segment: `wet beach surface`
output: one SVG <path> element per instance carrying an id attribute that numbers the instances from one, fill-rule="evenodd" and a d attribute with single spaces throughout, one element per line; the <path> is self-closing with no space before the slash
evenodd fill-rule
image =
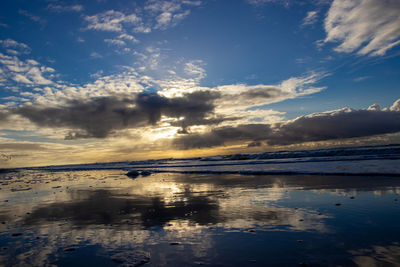
<path id="1" fill-rule="evenodd" d="M 400 177 L 294 175 L 290 176 L 260 175 L 159 173 L 133 179 L 126 176 L 126 171 L 115 170 L 56 172 L 24 170 L 19 172 L 0 173 L 0 264 L 7 266 L 170 266 L 263 266 L 270 265 L 297 266 L 344 265 L 349 266 L 400 265 Z"/>

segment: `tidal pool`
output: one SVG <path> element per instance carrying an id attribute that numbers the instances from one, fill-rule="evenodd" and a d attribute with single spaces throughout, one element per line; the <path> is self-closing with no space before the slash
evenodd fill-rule
<path id="1" fill-rule="evenodd" d="M 400 179 L 396 177 L 319 176 L 315 175 L 269 176 L 160 173 L 134 179 L 125 176 L 126 170 L 54 172 L 24 170 L 0 174 L 0 264 L 6 266 L 195 266 L 296 266 L 300 264 L 305 266 L 326 265 L 365 266 L 400 265 Z"/>

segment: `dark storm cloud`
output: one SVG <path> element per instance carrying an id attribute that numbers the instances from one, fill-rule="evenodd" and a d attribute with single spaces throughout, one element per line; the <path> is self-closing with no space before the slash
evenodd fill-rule
<path id="1" fill-rule="evenodd" d="M 263 140 L 269 135 L 271 134 L 271 129 L 270 125 L 262 124 L 244 124 L 246 125 L 232 126 L 228 126 L 216 128 L 207 133 L 201 134 L 191 134 L 178 138 L 174 140 L 174 145 L 180 148 L 184 149 L 201 148 L 218 146 L 223 145 L 227 142 L 234 141 L 242 141 L 255 140 L 253 141 Z"/>
<path id="2" fill-rule="evenodd" d="M 224 119 L 220 117 L 216 118 L 207 118 L 208 115 L 212 115 L 214 112 L 214 100 L 220 97 L 220 93 L 209 91 L 200 91 L 195 93 L 186 94 L 182 97 L 168 98 L 160 96 L 156 94 L 152 95 L 155 101 L 149 101 L 148 95 L 143 94 L 138 96 L 138 105 L 150 114 L 157 110 L 167 117 L 179 118 L 183 117 L 185 119 L 171 124 L 174 126 L 178 126 L 184 129 L 188 126 L 195 125 L 208 125 L 222 122 Z M 158 106 L 154 104 L 158 102 Z M 160 119 L 159 116 L 157 121 Z"/>
<path id="3" fill-rule="evenodd" d="M 307 116 L 303 116 L 278 126 L 278 130 L 268 138 L 267 142 L 272 145 L 282 145 L 293 144 L 311 141 L 321 141 L 335 139 L 343 139 L 347 138 L 371 136 L 381 134 L 400 132 L 400 112 L 392 111 L 368 110 L 340 109 L 336 111 L 328 112 Z"/>
<path id="4" fill-rule="evenodd" d="M 379 105 L 374 105 L 367 109 L 358 110 L 346 108 L 338 110 L 302 116 L 290 121 L 274 124 L 245 124 L 229 126 L 215 127 L 219 123 L 229 120 L 233 121 L 239 118 L 219 116 L 215 111 L 215 103 L 223 99 L 220 93 L 213 91 L 198 91 L 178 97 L 169 98 L 155 93 L 140 93 L 127 98 L 113 96 L 80 100 L 71 100 L 63 106 L 49 107 L 32 104 L 0 112 L 0 122 L 6 120 L 9 115 L 17 114 L 40 126 L 51 127 L 61 127 L 71 129 L 66 139 L 89 138 L 104 138 L 119 130 L 141 127 L 158 124 L 163 116 L 178 119 L 174 121 L 167 121 L 173 126 L 181 127 L 180 135 L 173 140 L 173 145 L 180 149 L 204 148 L 225 145 L 231 142 L 242 143 L 248 143 L 248 147 L 259 146 L 264 143 L 271 145 L 287 145 L 308 142 L 363 137 L 400 132 L 400 100 L 396 101 L 390 109 L 380 109 Z M 188 127 L 195 125 L 210 125 L 214 126 L 209 132 L 201 133 L 190 133 Z M 247 98 L 264 96 L 271 97 L 271 92 L 264 93 L 257 90 L 251 90 L 245 94 Z"/>
<path id="5" fill-rule="evenodd" d="M 174 140 L 174 145 L 179 148 L 185 149 L 213 147 L 223 145 L 229 142 L 235 141 L 250 142 L 249 146 L 259 146 L 263 142 L 272 145 L 287 145 L 315 141 L 322 141 L 360 137 L 364 137 L 391 133 L 400 132 L 400 112 L 393 109 L 389 110 L 371 109 L 353 110 L 355 109 L 343 109 L 334 111 L 314 114 L 300 117 L 294 120 L 283 123 L 273 125 L 267 124 L 252 124 L 224 127 L 214 128 L 209 132 L 201 134 L 192 134 L 180 137 Z"/>
<path id="6" fill-rule="evenodd" d="M 183 128 L 192 125 L 206 125 L 220 122 L 223 118 L 217 119 L 209 119 L 208 117 L 213 115 L 214 111 L 214 100 L 219 97 L 218 93 L 207 91 L 193 92 L 195 93 L 186 94 L 181 97 L 169 98 L 161 96 L 157 94 L 148 94 L 144 93 L 138 94 L 131 98 L 108 97 L 104 97 L 86 100 L 71 100 L 65 106 L 47 107 L 39 105 L 27 105 L 12 110 L 13 113 L 23 116 L 39 126 L 52 127 L 65 127 L 73 131 L 66 137 L 70 139 L 79 138 L 104 138 L 114 131 L 123 129 L 140 127 L 157 124 L 163 115 L 175 118 L 184 118 L 174 124 Z"/>
<path id="7" fill-rule="evenodd" d="M 2 122 L 6 122 L 8 118 L 9 114 L 7 113 L 9 112 L 3 111 L 0 110 L 0 125 Z"/>
<path id="8" fill-rule="evenodd" d="M 283 92 L 281 89 L 277 88 L 270 88 L 257 87 L 249 89 L 245 92 L 242 93 L 238 96 L 244 99 L 250 99 L 259 98 L 270 99 L 288 96 L 289 94 L 290 93 Z"/>

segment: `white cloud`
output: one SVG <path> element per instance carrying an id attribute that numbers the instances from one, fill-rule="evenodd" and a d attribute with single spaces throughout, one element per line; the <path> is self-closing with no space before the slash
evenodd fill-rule
<path id="1" fill-rule="evenodd" d="M 337 42 L 341 43 L 334 49 L 338 52 L 343 52 L 350 53 L 356 51 L 359 55 L 382 56 L 390 49 L 400 44 L 400 2 L 396 0 L 334 0 L 325 19 L 325 30 L 327 34 L 324 42 Z"/>
<path id="2" fill-rule="evenodd" d="M 357 77 L 352 80 L 356 82 L 361 82 L 366 80 L 372 77 L 370 76 L 359 76 L 361 77 Z"/>
<path id="3" fill-rule="evenodd" d="M 171 22 L 172 18 L 172 14 L 169 12 L 163 12 L 156 18 L 157 22 L 156 28 L 161 28 L 165 27 Z"/>
<path id="4" fill-rule="evenodd" d="M 391 112 L 392 111 L 400 112 L 400 99 L 398 99 L 398 100 L 394 102 L 392 106 L 390 108 Z"/>
<path id="5" fill-rule="evenodd" d="M 48 75 L 48 73 L 53 73 L 55 70 L 49 67 L 43 66 L 38 62 L 32 59 L 22 60 L 15 56 L 4 55 L 0 53 L 1 81 L 13 81 L 19 83 L 23 83 L 27 85 L 35 86 L 40 85 L 48 85 L 53 83 L 49 78 L 45 78 L 44 75 Z"/>
<path id="6" fill-rule="evenodd" d="M 18 55 L 21 53 L 17 51 L 18 50 L 10 49 L 6 49 L 6 53 L 9 54 L 14 55 Z"/>
<path id="7" fill-rule="evenodd" d="M 219 105 L 221 112 L 228 113 L 238 110 L 247 110 L 247 109 L 268 104 L 319 92 L 326 87 L 314 87 L 313 85 L 326 76 L 326 73 L 312 73 L 308 75 L 299 77 L 293 77 L 286 80 L 277 85 L 266 85 L 262 84 L 249 86 L 250 85 L 241 84 L 220 86 L 216 88 L 223 96 Z"/>
<path id="8" fill-rule="evenodd" d="M 46 20 L 25 10 L 19 10 L 18 13 L 27 17 L 33 21 L 40 23 L 42 25 L 46 24 Z"/>
<path id="9" fill-rule="evenodd" d="M 6 39 L 4 40 L 0 40 L 0 45 L 7 49 L 11 48 L 11 49 L 16 52 L 12 52 L 12 54 L 16 54 L 23 53 L 27 54 L 31 52 L 31 50 L 29 46 L 23 43 L 10 39 Z M 7 51 L 11 51 L 12 50 L 7 50 Z"/>
<path id="10" fill-rule="evenodd" d="M 127 32 L 148 33 L 155 29 L 164 30 L 174 26 L 190 14 L 189 7 L 197 6 L 201 5 L 201 1 L 184 1 L 172 0 L 168 1 L 150 0 L 145 3 L 144 7 L 137 7 L 134 13 L 126 14 L 119 11 L 111 10 L 90 16 L 86 16 L 85 19 L 88 24 L 86 29 L 103 31 L 120 32 L 125 35 Z"/>
<path id="11" fill-rule="evenodd" d="M 134 43 L 138 43 L 139 42 L 134 36 L 124 33 L 122 35 L 121 33 L 118 37 L 119 39 L 123 39 L 128 40 Z"/>
<path id="12" fill-rule="evenodd" d="M 55 12 L 79 12 L 84 10 L 82 9 L 84 9 L 82 5 L 77 5 L 65 6 L 53 4 L 49 4 L 47 8 L 49 10 Z"/>
<path id="13" fill-rule="evenodd" d="M 307 11 L 307 15 L 303 20 L 302 26 L 303 24 L 303 26 L 307 25 L 311 25 L 316 23 L 318 18 L 318 12 L 316 11 L 309 11 L 308 13 Z"/>
<path id="14" fill-rule="evenodd" d="M 309 62 L 312 61 L 312 57 L 304 57 L 302 58 L 297 58 L 295 59 L 296 63 L 300 64 L 304 64 Z"/>
<path id="15" fill-rule="evenodd" d="M 16 74 L 11 78 L 15 81 L 19 83 L 33 84 L 32 81 L 31 81 L 26 77 L 24 75 L 18 74 Z"/>
<path id="16" fill-rule="evenodd" d="M 271 113 L 267 113 L 261 106 L 285 100 L 312 94 L 322 91 L 325 87 L 312 86 L 328 74 L 315 72 L 299 77 L 292 77 L 276 85 L 269 85 L 263 84 L 257 85 L 235 84 L 212 87 L 203 87 L 199 85 L 201 78 L 206 76 L 199 70 L 197 70 L 188 62 L 185 67 L 185 72 L 188 70 L 186 66 L 192 66 L 188 69 L 193 71 L 193 75 L 196 71 L 198 75 L 193 78 L 188 78 L 174 77 L 166 80 L 156 81 L 152 81 L 160 86 L 162 89 L 158 94 L 168 97 L 174 97 L 181 96 L 186 93 L 190 93 L 198 91 L 208 91 L 221 94 L 221 97 L 215 101 L 215 108 L 216 114 L 229 117 L 243 117 L 248 123 L 256 119 L 260 122 L 271 120 Z M 278 114 L 273 117 L 275 121 L 282 114 Z M 227 124 L 231 124 L 228 120 Z"/>
<path id="17" fill-rule="evenodd" d="M 96 52 L 92 52 L 90 55 L 90 57 L 95 58 L 102 58 L 103 56 Z"/>
<path id="18" fill-rule="evenodd" d="M 197 77 L 198 79 L 202 79 L 206 76 L 206 72 L 202 65 L 204 65 L 203 61 L 199 60 L 194 60 L 196 61 L 191 61 L 186 63 L 184 67 L 184 72 L 189 75 L 193 77 Z"/>
<path id="19" fill-rule="evenodd" d="M 283 91 L 288 93 L 291 95 L 296 97 L 315 93 L 325 89 L 325 87 L 317 87 L 311 86 L 316 83 L 320 80 L 324 78 L 330 74 L 323 72 L 311 72 L 310 74 L 298 77 L 293 77 L 286 80 L 282 82 L 279 86 L 279 87 Z"/>
<path id="20" fill-rule="evenodd" d="M 181 6 L 180 1 L 166 1 L 154 0 L 150 0 L 145 7 L 145 9 L 150 10 L 156 12 L 170 12 L 172 13 L 181 10 Z"/>
<path id="21" fill-rule="evenodd" d="M 165 29 L 169 27 L 172 27 L 176 25 L 183 19 L 190 14 L 190 10 L 185 8 L 181 5 L 200 5 L 199 1 L 195 2 L 187 1 L 166 1 L 152 0 L 154 1 L 149 1 L 147 5 L 145 6 L 145 10 L 148 10 L 156 16 L 155 19 L 156 23 L 153 27 L 156 29 Z"/>
<path id="22" fill-rule="evenodd" d="M 105 12 L 90 16 L 86 16 L 85 19 L 87 21 L 88 25 L 86 29 L 89 29 L 102 31 L 106 31 L 123 32 L 123 24 L 135 24 L 139 23 L 141 19 L 134 13 L 127 15 L 118 11 L 110 10 Z"/>
<path id="23" fill-rule="evenodd" d="M 36 61 L 31 59 L 29 59 L 25 61 L 27 62 L 27 63 L 31 65 L 36 66 L 40 64 Z"/>
<path id="24" fill-rule="evenodd" d="M 143 86 L 149 77 L 141 76 L 133 70 L 125 71 L 119 74 L 109 75 L 104 75 L 104 71 L 100 70 L 100 71 L 92 75 L 92 77 L 97 79 L 94 82 L 81 85 L 63 84 L 56 84 L 44 87 L 38 92 L 28 96 L 32 102 L 50 106 L 64 104 L 70 100 L 89 99 L 98 97 L 119 96 L 130 96 L 134 93 L 142 92 L 147 88 Z"/>
<path id="25" fill-rule="evenodd" d="M 56 71 L 52 68 L 50 67 L 46 67 L 42 66 L 40 68 L 41 72 L 51 72 L 51 73 Z"/>
<path id="26" fill-rule="evenodd" d="M 94 73 L 90 74 L 90 77 L 93 78 L 97 79 L 103 76 L 104 72 L 103 70 L 100 70 Z"/>
<path id="27" fill-rule="evenodd" d="M 123 41 L 118 39 L 105 39 L 104 41 L 109 44 L 112 45 L 120 46 L 124 46 L 127 44 Z"/>
<path id="28" fill-rule="evenodd" d="M 381 109 L 380 105 L 378 104 L 374 104 L 370 106 L 366 109 L 369 110 L 376 111 L 380 111 Z"/>
<path id="29" fill-rule="evenodd" d="M 45 85 L 52 84 L 52 81 L 51 81 L 47 79 L 42 76 L 42 72 L 39 68 L 35 67 L 33 67 L 25 74 L 35 83 L 33 84 L 40 85 Z"/>
<path id="30" fill-rule="evenodd" d="M 138 33 L 149 33 L 151 32 L 151 28 L 148 26 L 143 25 L 140 25 L 136 26 L 133 30 L 133 32 Z"/>
<path id="31" fill-rule="evenodd" d="M 182 3 L 187 5 L 200 6 L 202 2 L 200 1 L 195 1 L 183 0 Z"/>

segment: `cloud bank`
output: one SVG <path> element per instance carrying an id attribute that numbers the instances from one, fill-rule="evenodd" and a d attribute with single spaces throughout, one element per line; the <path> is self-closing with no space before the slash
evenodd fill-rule
<path id="1" fill-rule="evenodd" d="M 172 144 L 177 149 L 208 148 L 233 144 L 246 144 L 250 146 L 259 146 L 263 144 L 275 146 L 298 144 L 309 142 L 323 141 L 380 135 L 400 132 L 400 98 L 389 108 L 381 109 L 379 105 L 375 104 L 366 109 L 357 109 L 345 108 L 302 116 L 286 122 L 265 123 L 265 120 L 254 124 L 241 118 L 242 113 L 233 113 L 229 116 L 225 112 L 218 113 L 218 104 L 224 96 L 221 91 L 213 90 L 204 90 L 184 94 L 180 96 L 167 97 L 156 93 L 149 93 L 143 92 L 134 94 L 129 97 L 122 97 L 110 96 L 91 99 L 69 100 L 65 104 L 51 107 L 43 105 L 28 104 L 15 108 L 3 110 L 0 114 L 0 120 L 6 121 L 12 115 L 18 115 L 27 119 L 39 126 L 44 127 L 70 129 L 66 139 L 94 138 L 106 138 L 121 130 L 128 129 L 140 129 L 144 127 L 167 128 L 176 128 Z M 253 94 L 250 89 L 250 96 L 264 98 L 266 94 Z M 275 97 L 266 91 L 267 97 Z"/>
<path id="2" fill-rule="evenodd" d="M 64 106 L 50 107 L 39 105 L 27 105 L 10 110 L 13 114 L 17 114 L 28 119 L 37 125 L 47 127 L 65 127 L 72 130 L 66 138 L 70 139 L 83 138 L 104 138 L 111 134 L 113 131 L 132 128 L 137 128 L 152 125 L 159 123 L 163 116 L 172 119 L 171 124 L 180 127 L 184 129 L 188 126 L 199 124 L 204 125 L 213 124 L 222 121 L 222 118 L 211 118 L 214 109 L 213 100 L 219 96 L 216 92 L 204 91 L 206 92 L 196 92 L 179 97 L 171 98 L 167 98 L 154 93 L 143 93 L 135 95 L 133 98 L 103 97 L 87 100 L 70 100 Z"/>
<path id="3" fill-rule="evenodd" d="M 192 63 L 185 65 L 184 71 L 195 78 L 182 78 L 176 77 L 168 81 L 153 80 L 149 77 L 141 82 L 133 73 L 101 78 L 94 83 L 79 87 L 65 86 L 56 91 L 47 86 L 37 93 L 26 94 L 32 101 L 26 98 L 26 103 L 3 109 L 2 115 L 3 121 L 13 114 L 28 120 L 37 126 L 51 128 L 62 128 L 69 131 L 66 139 L 89 138 L 105 138 L 121 130 L 132 129 L 138 129 L 150 126 L 157 128 L 175 127 L 177 132 L 186 134 L 199 131 L 199 127 L 204 129 L 212 125 L 226 126 L 231 125 L 260 123 L 273 120 L 277 121 L 282 114 L 278 112 L 266 109 L 264 105 L 318 92 L 324 88 L 312 86 L 325 75 L 313 73 L 305 76 L 290 78 L 277 85 L 253 85 L 237 84 L 214 87 L 202 87 L 197 84 L 204 75 L 203 70 Z M 163 89 L 158 91 L 150 90 L 152 86 L 157 86 L 157 82 Z M 146 82 L 150 85 L 147 89 L 141 85 Z"/>
<path id="4" fill-rule="evenodd" d="M 388 109 L 381 110 L 379 105 L 374 105 L 367 109 L 361 109 L 359 110 L 347 108 L 302 116 L 290 121 L 273 124 L 250 124 L 215 128 L 210 131 L 205 133 L 182 136 L 174 140 L 174 145 L 181 149 L 204 148 L 225 145 L 231 142 L 239 141 L 247 143 L 250 145 L 259 144 L 263 142 L 269 145 L 285 145 L 298 144 L 306 142 L 334 140 L 358 137 L 363 137 L 400 132 L 400 98 Z"/>

